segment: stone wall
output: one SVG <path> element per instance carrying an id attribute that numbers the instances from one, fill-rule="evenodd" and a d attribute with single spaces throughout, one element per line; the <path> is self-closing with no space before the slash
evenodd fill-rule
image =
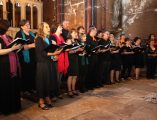
<path id="1" fill-rule="evenodd" d="M 81 25 L 82 26 L 84 26 L 85 15 L 84 12 L 85 8 L 84 10 L 84 4 L 85 6 L 84 0 L 64 0 L 64 18 L 65 20 L 69 20 L 70 22 L 70 28 L 75 28 Z"/>
<path id="2" fill-rule="evenodd" d="M 157 1 L 155 0 L 113 0 L 116 1 L 122 2 L 122 9 L 117 9 L 121 11 L 121 18 L 122 16 L 121 21 L 122 25 L 121 26 L 126 33 L 130 35 L 132 36 L 130 37 L 141 36 L 142 38 L 146 38 L 150 33 L 152 33 L 156 34 L 157 32 L 157 26 L 156 22 L 157 18 Z M 113 6 L 114 6 L 114 4 L 113 2 Z"/>
<path id="3" fill-rule="evenodd" d="M 123 28 L 126 33 L 132 35 L 132 37 L 136 36 L 140 36 L 144 37 L 151 33 L 157 33 L 157 26 L 156 22 L 157 18 L 157 0 L 94 0 L 94 25 L 99 29 L 105 29 L 113 31 L 117 31 L 119 27 L 120 28 Z M 91 13 L 91 7 L 90 5 L 92 0 L 64 0 L 64 5 L 62 9 L 64 11 L 61 13 L 56 13 L 60 15 L 58 16 L 63 16 L 65 17 L 59 20 L 60 22 L 64 19 L 69 20 L 70 22 L 70 28 L 75 28 L 78 26 L 82 25 L 88 28 L 91 23 L 92 16 L 90 15 Z M 52 0 L 44 0 L 44 21 L 48 22 L 50 23 L 54 17 L 56 10 L 54 13 L 54 6 Z M 118 18 L 119 22 L 118 26 L 114 28 L 113 25 L 113 17 L 116 10 L 116 14 L 119 14 Z M 115 1 L 117 6 L 118 1 L 123 3 L 122 7 L 119 3 L 119 8 L 114 9 Z M 55 7 L 60 6 L 62 0 L 55 0 L 60 3 Z"/>
<path id="4" fill-rule="evenodd" d="M 128 28 L 127 33 L 133 35 L 131 36 L 135 36 L 139 35 L 145 38 L 147 38 L 147 37 L 150 33 L 157 34 L 157 0 L 146 0 L 151 3 L 146 3 L 144 10 L 140 13 L 139 13 L 133 23 L 128 26 Z"/>
<path id="5" fill-rule="evenodd" d="M 49 25 L 51 25 L 55 18 L 55 13 L 54 6 L 54 2 L 51 0 L 43 0 L 43 21 L 49 23 Z"/>

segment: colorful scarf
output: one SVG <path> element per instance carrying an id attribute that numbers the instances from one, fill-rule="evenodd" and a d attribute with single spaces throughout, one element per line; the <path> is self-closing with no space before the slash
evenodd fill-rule
<path id="1" fill-rule="evenodd" d="M 17 76 L 18 68 L 20 68 L 20 66 L 17 55 L 13 52 L 11 52 L 8 54 L 9 56 L 10 69 L 11 77 L 13 77 Z M 3 36 L 0 36 L 6 45 L 7 47 L 11 42 L 13 40 L 6 35 L 1 35 Z"/>
<path id="2" fill-rule="evenodd" d="M 63 73 L 66 74 L 69 66 L 68 52 L 64 52 L 60 53 L 60 55 L 58 57 L 58 71 L 59 73 Z M 56 38 L 57 42 L 56 40 L 57 44 L 58 45 L 63 44 L 65 42 L 62 36 L 59 36 L 59 37 L 55 34 L 52 35 Z"/>
<path id="3" fill-rule="evenodd" d="M 50 45 L 50 42 L 48 38 L 45 38 L 45 42 L 49 45 Z M 54 58 L 52 55 L 51 57 L 52 61 Z"/>
<path id="4" fill-rule="evenodd" d="M 26 63 L 30 63 L 30 57 L 29 50 L 23 50 L 22 52 L 23 54 L 25 64 Z M 22 29 L 21 32 L 23 41 L 24 40 L 26 40 L 26 37 Z M 30 35 L 35 38 L 35 36 L 33 32 L 29 32 Z"/>

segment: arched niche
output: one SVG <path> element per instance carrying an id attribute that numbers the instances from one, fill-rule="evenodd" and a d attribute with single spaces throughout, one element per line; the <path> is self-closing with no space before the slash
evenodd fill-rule
<path id="1" fill-rule="evenodd" d="M 6 2 L 7 15 L 8 21 L 9 21 L 11 26 L 13 26 L 13 5 L 11 1 L 12 0 L 8 0 L 8 2 Z"/>
<path id="2" fill-rule="evenodd" d="M 0 19 L 3 19 L 3 2 L 1 0 L 0 5 Z"/>
<path id="3" fill-rule="evenodd" d="M 16 3 L 15 6 L 15 27 L 19 27 L 19 24 L 21 20 L 21 8 L 20 3 Z"/>
<path id="4" fill-rule="evenodd" d="M 29 4 L 27 5 L 26 6 L 26 18 L 30 23 L 31 26 L 31 8 Z"/>
<path id="5" fill-rule="evenodd" d="M 36 29 L 37 29 L 38 23 L 38 10 L 36 6 L 34 4 L 33 9 L 33 28 Z"/>

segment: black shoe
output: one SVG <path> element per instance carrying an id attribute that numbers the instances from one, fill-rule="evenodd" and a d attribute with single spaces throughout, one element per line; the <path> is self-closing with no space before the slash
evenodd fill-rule
<path id="1" fill-rule="evenodd" d="M 88 90 L 94 90 L 94 88 L 93 87 L 89 87 Z"/>
<path id="2" fill-rule="evenodd" d="M 58 96 L 57 97 L 57 98 L 62 99 L 64 98 L 62 97 L 64 96 L 60 95 Z"/>
<path id="3" fill-rule="evenodd" d="M 87 90 L 82 89 L 78 91 L 81 93 L 85 93 L 86 91 Z"/>
<path id="4" fill-rule="evenodd" d="M 50 108 L 54 107 L 54 105 L 50 104 L 46 104 L 47 107 Z"/>
<path id="5" fill-rule="evenodd" d="M 73 95 L 72 91 L 68 91 L 68 95 L 67 93 L 68 97 L 73 98 L 74 98 L 74 93 Z"/>
<path id="6" fill-rule="evenodd" d="M 45 103 L 44 106 L 41 106 L 41 104 L 40 104 L 37 106 L 43 110 L 49 110 L 49 108 Z"/>
<path id="7" fill-rule="evenodd" d="M 72 91 L 73 95 L 79 96 L 79 93 L 75 90 Z"/>

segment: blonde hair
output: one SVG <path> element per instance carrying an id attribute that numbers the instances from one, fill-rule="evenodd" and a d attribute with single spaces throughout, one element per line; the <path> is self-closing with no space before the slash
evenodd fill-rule
<path id="1" fill-rule="evenodd" d="M 38 27 L 37 33 L 37 37 L 40 37 L 45 38 L 44 28 L 44 24 L 48 24 L 49 23 L 43 22 L 39 24 Z"/>

